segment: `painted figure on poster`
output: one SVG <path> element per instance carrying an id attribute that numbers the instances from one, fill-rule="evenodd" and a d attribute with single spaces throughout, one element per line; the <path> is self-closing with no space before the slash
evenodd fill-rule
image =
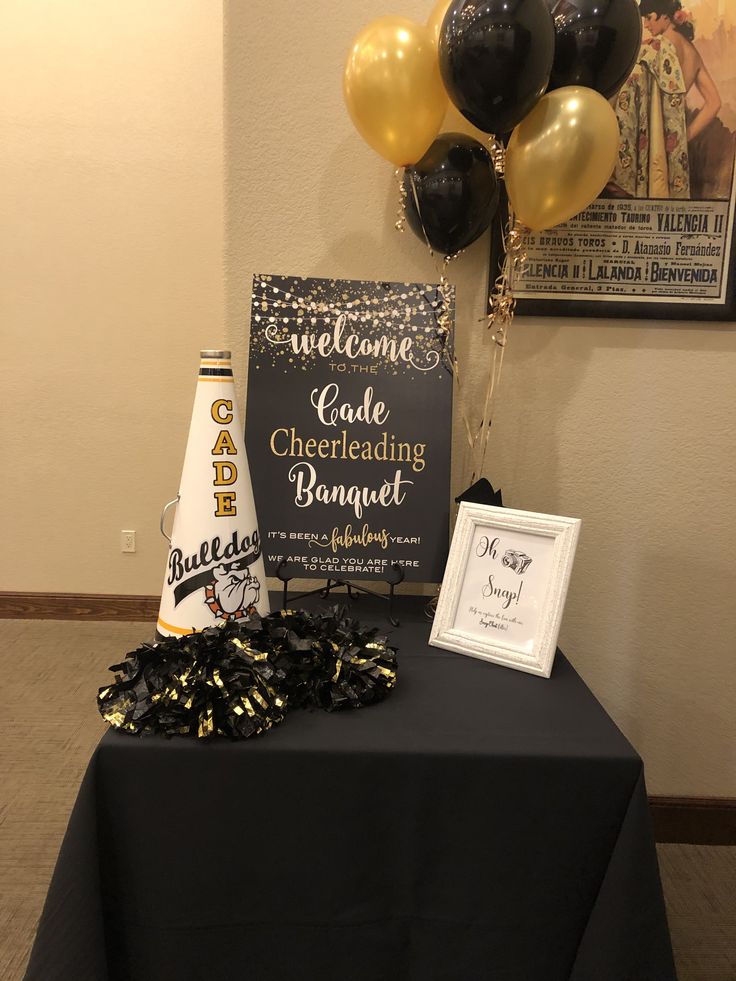
<path id="1" fill-rule="evenodd" d="M 640 0 L 644 32 L 639 62 L 616 98 L 615 105 L 622 137 L 619 158 L 608 193 L 617 196 L 655 198 L 728 199 L 731 182 L 734 151 L 734 134 L 719 117 L 722 101 L 718 87 L 695 40 L 695 24 L 691 13 L 682 8 L 680 0 Z"/>
<path id="2" fill-rule="evenodd" d="M 686 199 L 690 197 L 690 176 L 686 132 L 686 85 L 676 50 L 670 39 L 656 36 L 648 30 L 648 24 L 645 16 L 642 44 L 638 63 L 616 97 L 615 107 L 621 135 L 618 160 L 608 189 L 611 194 L 625 197 Z"/>

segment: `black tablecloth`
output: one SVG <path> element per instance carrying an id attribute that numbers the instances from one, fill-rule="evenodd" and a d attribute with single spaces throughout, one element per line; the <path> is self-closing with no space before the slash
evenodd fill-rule
<path id="1" fill-rule="evenodd" d="M 668 981 L 675 977 L 640 759 L 559 651 L 551 679 L 542 679 L 426 646 L 429 628 L 417 601 L 402 601 L 402 625 L 392 636 L 400 651 L 399 685 L 391 698 L 376 707 L 336 714 L 299 711 L 267 735 L 245 742 L 142 739 L 110 732 L 101 740 L 85 776 L 60 853 L 26 977 L 29 981 L 480 981 Z M 363 600 L 357 609 L 362 620 L 379 619 L 375 607 Z"/>

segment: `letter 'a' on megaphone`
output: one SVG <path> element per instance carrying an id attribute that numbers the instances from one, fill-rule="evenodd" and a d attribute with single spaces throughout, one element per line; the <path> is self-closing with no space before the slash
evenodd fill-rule
<path id="1" fill-rule="evenodd" d="M 196 392 L 165 573 L 157 629 L 159 637 L 184 635 L 224 622 L 248 618 L 255 612 L 265 616 L 269 611 L 265 572 L 243 432 L 236 405 L 230 351 L 202 351 Z"/>

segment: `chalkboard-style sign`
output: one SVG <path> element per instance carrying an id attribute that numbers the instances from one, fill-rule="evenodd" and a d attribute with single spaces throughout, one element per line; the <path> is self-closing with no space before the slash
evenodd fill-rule
<path id="1" fill-rule="evenodd" d="M 383 579 L 393 564 L 401 564 L 407 581 L 440 582 L 447 556 L 449 527 L 452 378 L 440 317 L 443 300 L 436 285 L 256 275 L 253 281 L 246 428 L 246 440 L 267 573 L 273 576 L 281 561 L 293 562 L 305 578 Z"/>

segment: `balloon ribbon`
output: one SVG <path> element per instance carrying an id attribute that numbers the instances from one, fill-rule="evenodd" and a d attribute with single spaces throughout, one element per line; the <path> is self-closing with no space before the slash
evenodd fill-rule
<path id="1" fill-rule="evenodd" d="M 438 332 L 442 349 L 442 353 L 446 368 L 454 378 L 457 388 L 457 399 L 469 446 L 472 452 L 475 440 L 469 418 L 463 402 L 459 365 L 455 351 L 453 319 L 450 314 L 451 288 L 446 274 L 449 264 L 460 256 L 464 250 L 443 257 L 441 267 L 430 243 L 423 219 L 415 182 L 415 176 L 413 171 L 410 175 L 411 191 L 419 220 L 427 247 L 436 269 L 439 281 L 438 290 L 441 300 L 441 306 L 437 318 Z M 399 214 L 396 224 L 396 229 L 403 232 L 405 223 L 405 208 L 406 192 L 400 170 L 396 171 L 400 191 Z"/>
<path id="2" fill-rule="evenodd" d="M 489 309 L 487 317 L 487 328 L 493 331 L 491 338 L 493 344 L 491 361 L 480 428 L 480 461 L 474 471 L 471 483 L 482 475 L 493 417 L 494 401 L 499 386 L 509 329 L 514 317 L 516 301 L 513 293 L 515 273 L 526 260 L 526 228 L 515 218 L 509 204 L 509 218 L 503 238 L 504 256 L 502 267 L 489 296 Z"/>
<path id="3" fill-rule="evenodd" d="M 410 176 L 411 191 L 427 247 L 436 267 L 439 280 L 438 290 L 443 304 L 436 320 L 446 366 L 454 378 L 457 388 L 457 400 L 469 448 L 474 461 L 471 483 L 482 475 L 491 428 L 495 396 L 499 386 L 508 331 L 514 315 L 515 303 L 513 292 L 514 276 L 519 266 L 526 260 L 525 227 L 515 219 L 509 205 L 509 218 L 503 238 L 504 262 L 489 297 L 488 328 L 493 330 L 492 336 L 493 346 L 481 421 L 475 432 L 464 404 L 459 362 L 455 353 L 453 320 L 450 315 L 451 289 L 446 273 L 449 263 L 461 255 L 462 251 L 444 256 L 441 267 L 430 243 L 423 220 L 413 172 Z M 503 177 L 505 160 L 505 146 L 494 136 L 489 136 L 488 147 L 498 177 Z M 399 204 L 395 226 L 398 231 L 404 231 L 406 192 L 400 168 L 395 171 L 399 189 Z"/>

